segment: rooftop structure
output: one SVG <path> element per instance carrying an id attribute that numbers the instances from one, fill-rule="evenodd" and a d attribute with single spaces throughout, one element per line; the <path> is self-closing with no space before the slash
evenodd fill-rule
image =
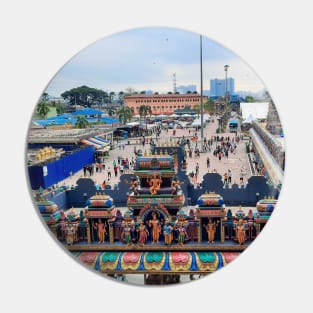
<path id="1" fill-rule="evenodd" d="M 150 106 L 153 114 L 173 114 L 175 110 L 180 109 L 184 109 L 187 107 L 192 108 L 196 105 L 200 105 L 201 96 L 198 94 L 161 94 L 147 95 L 141 94 L 139 95 L 125 96 L 124 99 L 125 106 L 129 107 L 134 109 L 134 115 L 139 114 L 139 107 L 142 105 Z M 203 102 L 208 101 L 208 97 L 203 95 Z"/>

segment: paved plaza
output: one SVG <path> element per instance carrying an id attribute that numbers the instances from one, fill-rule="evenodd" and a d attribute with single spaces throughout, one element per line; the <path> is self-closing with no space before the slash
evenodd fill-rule
<path id="1" fill-rule="evenodd" d="M 234 153 L 229 153 L 228 157 L 222 156 L 221 160 L 212 154 L 216 146 L 215 141 L 210 151 L 200 153 L 200 157 L 195 157 L 194 152 L 191 159 L 188 155 L 187 158 L 187 174 L 195 172 L 197 163 L 199 166 L 199 175 L 197 181 L 191 181 L 196 184 L 200 183 L 203 175 L 204 175 L 209 171 L 219 173 L 222 177 L 229 170 L 231 170 L 232 179 L 232 183 L 240 183 L 240 170 L 244 168 L 244 178 L 243 183 L 246 183 L 247 179 L 251 176 L 251 172 L 248 158 L 246 152 L 245 141 L 240 140 Z M 110 155 L 105 161 L 105 169 L 100 172 L 93 171 L 94 173 L 91 177 L 95 183 L 101 185 L 104 180 L 108 183 L 108 168 L 110 168 L 112 176 L 109 183 L 112 187 L 119 182 L 120 177 L 120 173 L 115 177 L 113 169 L 113 161 L 117 161 L 119 157 L 128 158 L 128 160 L 135 159 L 134 149 L 141 149 L 148 152 L 149 144 L 142 146 L 139 138 L 132 138 L 129 140 L 122 140 L 114 149 L 110 151 Z M 192 139 L 196 131 L 194 128 L 186 128 L 188 129 L 162 130 L 158 140 L 161 141 L 177 140 L 183 137 Z M 213 122 L 207 123 L 204 129 L 204 137 L 210 140 L 212 136 L 216 136 L 217 120 L 213 118 Z M 84 177 L 84 172 L 81 170 L 59 183 L 59 185 L 75 185 L 77 180 Z M 235 133 L 225 132 L 217 135 L 221 136 L 233 138 L 235 137 Z M 193 152 L 196 145 L 196 141 L 191 141 L 191 148 Z M 198 131 L 197 135 L 199 139 L 198 146 L 200 146 L 200 131 Z M 210 160 L 210 168 L 207 167 L 207 160 L 208 156 Z M 132 169 L 128 171 L 123 173 L 131 173 Z M 89 177 L 88 171 L 85 177 Z M 155 136 L 151 137 L 155 139 Z"/>

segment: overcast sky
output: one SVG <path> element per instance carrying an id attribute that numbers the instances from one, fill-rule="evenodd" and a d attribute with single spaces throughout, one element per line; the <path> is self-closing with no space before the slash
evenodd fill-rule
<path id="1" fill-rule="evenodd" d="M 99 40 L 84 49 L 69 61 L 56 75 L 45 90 L 52 96 L 58 96 L 63 92 L 72 88 L 84 85 L 108 91 L 118 92 L 130 88 L 140 91 L 149 89 L 160 93 L 164 92 L 173 91 L 173 73 L 176 73 L 177 86 L 195 84 L 200 92 L 200 35 L 184 30 L 169 28 L 142 28 L 116 34 Z M 228 77 L 235 78 L 235 91 L 248 91 L 257 92 L 265 87 L 254 71 L 235 54 L 214 41 L 203 36 L 203 90 L 210 90 L 210 79 L 218 78 L 225 79 L 224 65 L 229 64 Z"/>

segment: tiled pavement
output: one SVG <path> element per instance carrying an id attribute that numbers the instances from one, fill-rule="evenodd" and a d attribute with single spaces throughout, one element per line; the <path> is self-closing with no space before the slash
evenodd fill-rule
<path id="1" fill-rule="evenodd" d="M 232 183 L 239 183 L 240 169 L 243 167 L 247 169 L 244 178 L 244 183 L 250 177 L 251 173 L 247 156 L 245 149 L 245 142 L 241 141 L 237 145 L 235 153 L 230 153 L 228 158 L 224 157 L 219 161 L 218 158 L 213 156 L 213 150 L 216 144 L 214 142 L 212 151 L 200 153 L 200 158 L 193 157 L 191 158 L 187 157 L 187 173 L 194 171 L 195 173 L 196 164 L 199 163 L 199 178 L 209 171 L 212 172 L 214 169 L 223 176 L 226 171 L 230 169 L 232 173 Z M 114 183 L 118 183 L 120 174 L 116 177 L 114 177 L 113 166 L 113 160 L 117 160 L 119 156 L 124 157 L 128 157 L 129 161 L 133 156 L 135 159 L 134 150 L 134 146 L 138 149 L 143 147 L 138 142 L 138 140 L 132 140 L 129 146 L 126 139 L 120 143 L 124 144 L 124 149 L 121 147 L 117 147 L 110 152 L 110 156 L 106 161 L 106 169 L 99 173 L 95 172 L 92 177 L 96 184 L 101 184 L 103 181 L 108 179 L 107 168 L 111 167 L 112 177 L 110 183 L 113 187 Z M 160 141 L 170 138 L 179 139 L 177 138 L 185 136 L 185 138 L 193 136 L 196 131 L 192 128 L 188 129 L 176 129 L 175 137 L 173 137 L 173 130 L 166 131 L 162 130 L 160 137 Z M 216 135 L 215 131 L 217 127 L 217 122 L 215 118 L 214 122 L 207 123 L 204 129 L 204 136 L 208 139 Z M 80 172 L 75 173 L 70 177 L 59 183 L 59 185 L 75 185 L 76 181 L 83 176 L 83 170 L 78 171 Z M 235 133 L 223 133 L 219 136 L 234 137 Z M 210 157 L 210 169 L 207 168 L 207 157 Z M 195 142 L 191 142 L 191 148 L 195 148 Z M 147 147 L 142 150 L 148 149 L 149 144 L 145 146 Z M 196 134 L 200 137 L 200 131 Z"/>

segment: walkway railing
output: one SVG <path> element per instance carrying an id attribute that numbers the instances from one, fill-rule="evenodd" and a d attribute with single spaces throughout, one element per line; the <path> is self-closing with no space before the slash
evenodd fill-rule
<path id="1" fill-rule="evenodd" d="M 280 142 L 257 122 L 253 120 L 252 125 L 254 130 L 262 140 L 270 153 L 277 162 L 278 163 L 280 167 L 282 167 L 284 156 L 284 151 L 283 147 Z"/>

